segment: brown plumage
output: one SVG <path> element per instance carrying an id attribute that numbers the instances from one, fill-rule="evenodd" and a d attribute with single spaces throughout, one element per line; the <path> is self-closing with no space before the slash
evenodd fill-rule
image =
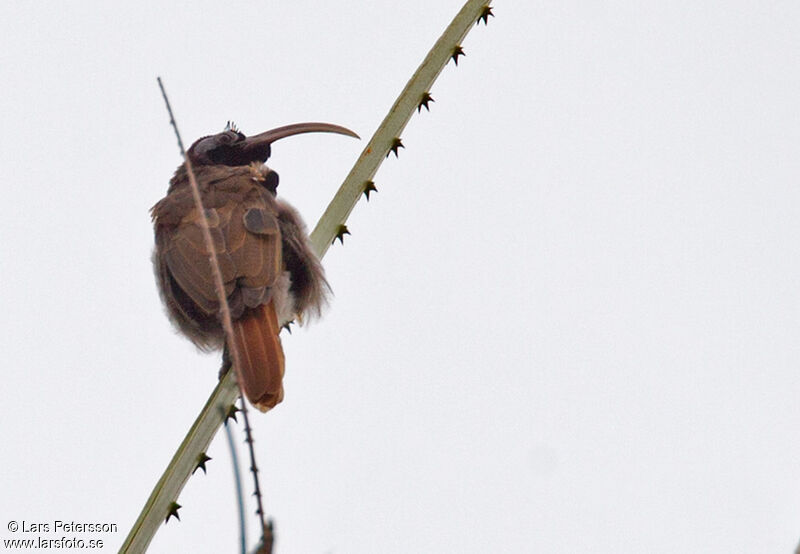
<path id="1" fill-rule="evenodd" d="M 248 138 L 234 129 L 198 140 L 188 151 L 199 187 L 223 281 L 233 324 L 234 344 L 239 354 L 244 393 L 252 404 L 265 412 L 283 399 L 284 357 L 279 336 L 282 325 L 307 313 L 318 315 L 325 300 L 327 285 L 322 268 L 310 245 L 304 224 L 293 207 L 275 197 L 279 177 L 262 164 L 270 155 L 270 142 L 301 132 L 324 131 L 355 135 L 344 128 L 326 124 L 298 124 L 277 129 Z M 168 194 L 152 208 L 156 243 L 153 259 L 160 292 L 171 318 L 181 332 L 203 350 L 218 349 L 226 345 L 207 247 L 203 239 L 201 215 L 195 207 L 185 166 L 181 164 L 170 182 Z"/>

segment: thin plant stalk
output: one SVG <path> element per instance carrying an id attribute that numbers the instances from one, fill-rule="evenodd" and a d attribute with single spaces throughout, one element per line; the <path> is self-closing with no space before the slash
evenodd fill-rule
<path id="1" fill-rule="evenodd" d="M 239 518 L 240 550 L 241 554 L 246 554 L 246 539 L 247 535 L 246 530 L 246 522 L 244 504 L 244 496 L 243 492 L 237 451 L 235 442 L 233 436 L 233 432 L 230 426 L 224 424 L 224 427 L 231 457 L 234 476 L 234 482 L 236 491 L 237 507 Z"/>

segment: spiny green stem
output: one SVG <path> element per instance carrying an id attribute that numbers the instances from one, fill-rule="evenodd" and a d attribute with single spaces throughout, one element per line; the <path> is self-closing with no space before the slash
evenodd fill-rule
<path id="1" fill-rule="evenodd" d="M 431 86 L 451 57 L 454 51 L 491 3 L 486 0 L 468 0 L 439 39 L 411 78 L 338 190 L 311 234 L 311 242 L 319 258 L 323 257 L 367 186 L 367 182 L 372 181 L 391 146 L 393 138 L 399 137 L 424 94 L 431 90 Z M 196 466 L 199 453 L 205 451 L 219 428 L 226 419 L 231 407 L 240 393 L 233 372 L 229 371 L 219 382 L 156 485 L 119 552 L 144 552 Z"/>
<path id="2" fill-rule="evenodd" d="M 430 90 L 432 85 L 464 38 L 481 16 L 490 3 L 486 0 L 469 0 L 462 8 L 435 44 L 409 81 L 362 152 L 358 160 L 347 176 L 311 234 L 311 241 L 320 259 L 326 253 L 338 231 L 340 225 L 344 224 L 365 188 L 365 183 L 372 181 L 378 169 L 393 145 L 394 139 L 400 137 L 403 130 L 421 101 Z"/>

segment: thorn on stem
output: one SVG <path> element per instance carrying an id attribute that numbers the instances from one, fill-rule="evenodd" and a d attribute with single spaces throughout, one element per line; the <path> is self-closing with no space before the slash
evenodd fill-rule
<path id="1" fill-rule="evenodd" d="M 476 22 L 476 25 L 483 21 L 485 25 L 488 25 L 488 17 L 494 17 L 494 14 L 492 12 L 492 7 L 487 5 L 483 9 Z"/>
<path id="2" fill-rule="evenodd" d="M 343 241 L 344 235 L 349 235 L 350 233 L 346 225 L 342 224 L 340 224 L 337 230 L 336 235 L 331 244 L 335 243 L 335 240 L 339 239 L 341 244 L 343 244 Z"/>
<path id="3" fill-rule="evenodd" d="M 460 45 L 457 45 L 453 50 L 451 57 L 455 63 L 456 67 L 458 64 L 458 60 L 459 56 L 465 56 L 463 49 Z"/>
<path id="4" fill-rule="evenodd" d="M 229 408 L 227 412 L 225 421 L 226 425 L 229 419 L 232 419 L 238 423 L 238 420 L 236 414 L 237 412 L 242 411 L 234 404 L 232 404 Z"/>
<path id="5" fill-rule="evenodd" d="M 170 505 L 169 509 L 168 514 L 165 520 L 166 524 L 172 516 L 179 521 L 181 520 L 179 516 L 178 511 L 182 506 L 176 502 L 174 500 Z"/>
<path id="6" fill-rule="evenodd" d="M 429 102 L 436 102 L 432 97 L 429 92 L 424 92 L 420 101 L 417 108 L 418 109 L 418 113 L 421 112 L 421 107 L 425 107 L 428 112 L 429 110 Z"/>
<path id="7" fill-rule="evenodd" d="M 400 138 L 396 137 L 392 139 L 392 144 L 390 147 L 389 152 L 387 152 L 386 157 L 388 157 L 390 152 L 394 153 L 396 157 L 399 157 L 398 152 L 398 148 L 405 148 Z"/>
<path id="8" fill-rule="evenodd" d="M 197 464 L 195 468 L 192 472 L 193 475 L 199 468 L 203 470 L 204 474 L 207 474 L 206 466 L 206 462 L 211 460 L 212 458 L 208 456 L 205 452 L 201 452 L 198 456 Z"/>
<path id="9" fill-rule="evenodd" d="M 374 182 L 370 180 L 365 183 L 365 186 L 363 192 L 368 202 L 369 201 L 371 192 L 377 192 L 377 188 L 375 186 Z"/>

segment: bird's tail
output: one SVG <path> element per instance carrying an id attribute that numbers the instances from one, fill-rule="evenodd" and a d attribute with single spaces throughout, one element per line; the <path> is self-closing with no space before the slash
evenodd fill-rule
<path id="1" fill-rule="evenodd" d="M 263 304 L 245 314 L 245 316 L 233 322 L 234 341 L 241 367 L 242 388 L 249 401 L 262 412 L 266 412 L 282 401 L 283 397 L 282 379 L 284 374 L 284 356 L 279 335 L 279 328 L 274 304 L 271 300 L 268 304 Z"/>

